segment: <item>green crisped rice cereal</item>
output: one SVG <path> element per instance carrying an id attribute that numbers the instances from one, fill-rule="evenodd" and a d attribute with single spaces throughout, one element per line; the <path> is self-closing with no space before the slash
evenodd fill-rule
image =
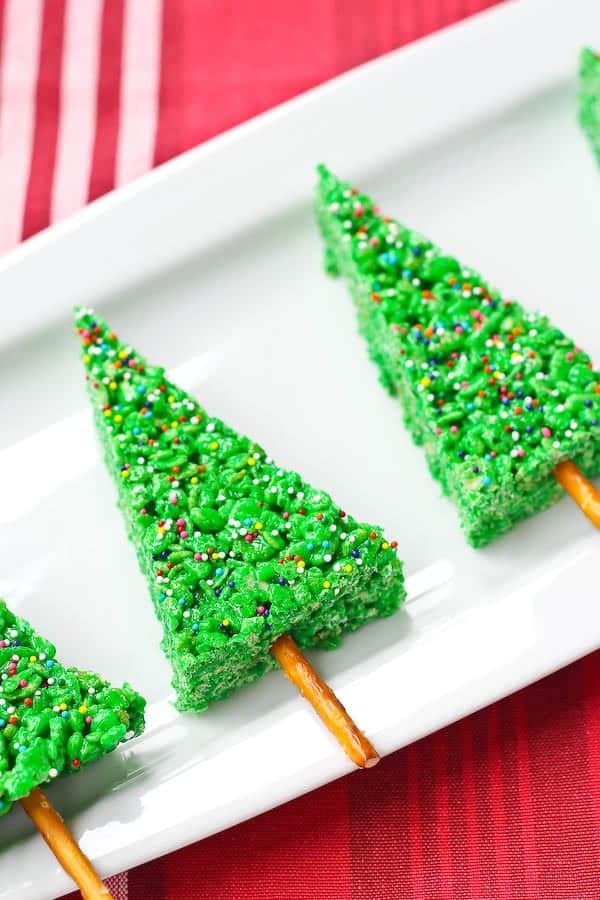
<path id="1" fill-rule="evenodd" d="M 35 788 L 62 774 L 76 772 L 115 749 L 118 745 L 143 731 L 145 701 L 126 684 L 120 688 L 115 688 L 95 674 L 65 667 L 56 660 L 54 646 L 35 632 L 28 623 L 11 612 L 0 599 L 0 815 L 7 813 L 12 803 L 26 796 Z"/>
<path id="2" fill-rule="evenodd" d="M 385 387 L 401 400 L 405 421 L 416 443 L 422 445 L 432 474 L 457 505 L 467 539 L 474 547 L 482 546 L 520 520 L 550 505 L 564 493 L 551 473 L 559 462 L 572 459 L 589 478 L 600 472 L 600 374 L 592 368 L 590 358 L 543 315 L 528 312 L 493 288 L 476 272 L 445 253 L 427 239 L 394 220 L 380 215 L 371 199 L 320 166 L 315 209 L 325 243 L 325 266 L 328 272 L 345 276 L 357 310 L 359 326 Z"/>
<path id="3" fill-rule="evenodd" d="M 600 164 L 600 56 L 588 48 L 583 48 L 580 57 L 579 84 L 579 120 L 582 127 L 587 136 L 598 163 Z"/>
<path id="4" fill-rule="evenodd" d="M 306 484 L 297 473 L 280 469 L 258 444 L 239 434 L 201 408 L 195 399 L 165 377 L 164 369 L 149 365 L 135 349 L 123 342 L 91 311 L 78 311 L 77 317 L 90 396 L 107 463 L 118 485 L 120 504 L 163 631 L 163 649 L 172 666 L 179 709 L 200 709 L 230 693 L 236 687 L 254 681 L 275 664 L 269 648 L 277 637 L 290 632 L 301 647 L 335 647 L 344 632 L 356 629 L 372 617 L 393 614 L 404 597 L 402 567 L 396 555 L 396 542 L 388 542 L 377 527 L 355 521 L 335 504 L 327 494 Z"/>

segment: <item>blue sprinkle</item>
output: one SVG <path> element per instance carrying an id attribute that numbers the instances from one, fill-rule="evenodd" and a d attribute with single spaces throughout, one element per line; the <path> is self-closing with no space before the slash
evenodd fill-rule
<path id="1" fill-rule="evenodd" d="M 234 582 L 233 580 L 228 582 L 228 587 L 233 588 L 235 588 L 235 580 Z"/>
<path id="2" fill-rule="evenodd" d="M 153 417 L 153 413 L 151 411 L 147 411 L 144 417 L 147 419 L 149 419 Z"/>
<path id="3" fill-rule="evenodd" d="M 491 479 L 489 476 L 485 476 L 482 481 L 485 486 L 487 486 L 491 483 Z"/>
<path id="4" fill-rule="evenodd" d="M 216 588 L 215 587 L 214 592 L 216 596 L 220 596 L 222 592 L 221 588 Z"/>
<path id="5" fill-rule="evenodd" d="M 309 551 L 313 549 L 314 548 L 314 544 L 312 542 L 308 542 L 310 543 L 307 543 L 307 548 Z"/>
<path id="6" fill-rule="evenodd" d="M 284 586 L 288 583 L 286 579 L 282 577 L 278 578 L 278 583 L 280 586 Z"/>
<path id="7" fill-rule="evenodd" d="M 532 426 L 530 425 L 528 425 L 525 430 L 526 430 L 527 433 L 531 433 L 533 430 Z"/>
<path id="8" fill-rule="evenodd" d="M 324 540 L 321 542 L 321 546 L 324 548 L 330 547 L 329 546 L 330 542 L 328 540 Z"/>
<path id="9" fill-rule="evenodd" d="M 49 668 L 53 668 L 55 664 L 55 661 L 51 659 L 46 661 L 46 667 Z"/>
<path id="10" fill-rule="evenodd" d="M 251 525 L 252 523 L 252 519 L 250 518 L 246 518 L 243 520 L 243 524 L 246 526 Z"/>
<path id="11" fill-rule="evenodd" d="M 472 468 L 472 472 L 476 474 L 480 473 L 479 472 L 479 467 L 475 466 Z"/>
<path id="12" fill-rule="evenodd" d="M 138 393 L 142 394 L 145 392 L 145 388 L 144 385 L 138 385 L 136 389 Z"/>
<path id="13" fill-rule="evenodd" d="M 419 247 L 413 247 L 412 250 L 413 255 L 418 257 L 419 256 L 422 254 L 422 249 Z"/>
<path id="14" fill-rule="evenodd" d="M 215 575 L 218 576 L 222 575 L 224 570 L 220 567 L 215 570 Z"/>
<path id="15" fill-rule="evenodd" d="M 196 623 L 195 622 L 192 626 L 192 631 L 194 632 L 198 632 L 199 630 L 199 625 Z"/>
<path id="16" fill-rule="evenodd" d="M 584 401 L 584 406 L 589 408 L 590 407 L 593 405 L 592 401 L 588 399 Z"/>
<path id="17" fill-rule="evenodd" d="M 355 549 L 351 551 L 351 556 L 355 558 L 359 557 L 359 551 L 356 549 Z"/>
<path id="18" fill-rule="evenodd" d="M 133 428 L 133 433 L 134 435 L 138 435 L 140 432 L 140 428 L 136 426 L 136 427 Z"/>
<path id="19" fill-rule="evenodd" d="M 68 718 L 69 714 L 66 710 L 61 713 L 61 717 L 64 719 Z"/>
<path id="20" fill-rule="evenodd" d="M 0 719 L 0 728 L 4 728 L 6 725 L 6 720 L 4 719 Z"/>
<path id="21" fill-rule="evenodd" d="M 468 402 L 466 405 L 467 410 L 472 410 L 474 407 L 474 403 L 472 402 Z"/>

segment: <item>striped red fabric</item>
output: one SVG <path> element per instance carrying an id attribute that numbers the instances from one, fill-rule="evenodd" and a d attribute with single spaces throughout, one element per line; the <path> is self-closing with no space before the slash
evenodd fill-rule
<path id="1" fill-rule="evenodd" d="M 242 825 L 111 880 L 117 900 L 379 900 L 497 900 L 598 900 L 600 896 L 600 657 L 600 652 L 388 758 L 374 772 L 359 772 Z M 114 187 L 219 132 L 350 67 L 494 4 L 495 0 L 310 0 L 299 3 L 194 0 L 0 0 L 0 253 Z"/>

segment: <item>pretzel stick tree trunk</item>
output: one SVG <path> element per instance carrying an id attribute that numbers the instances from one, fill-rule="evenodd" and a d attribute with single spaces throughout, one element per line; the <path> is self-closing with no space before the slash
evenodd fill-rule
<path id="1" fill-rule="evenodd" d="M 47 844 L 62 867 L 78 886 L 84 900 L 111 900 L 112 896 L 94 869 L 90 861 L 80 848 L 61 817 L 44 794 L 39 788 L 35 788 L 28 796 L 20 801 L 23 808 L 34 823 Z"/>
<path id="2" fill-rule="evenodd" d="M 554 476 L 583 512 L 596 527 L 600 529 L 600 491 L 587 479 L 576 465 L 569 460 L 558 465 L 554 471 Z"/>
<path id="3" fill-rule="evenodd" d="M 283 635 L 271 646 L 271 652 L 287 676 L 292 681 L 312 707 L 352 761 L 361 768 L 370 768 L 377 764 L 380 758 L 374 747 L 356 725 L 332 690 L 321 678 L 300 650 L 291 636 Z"/>

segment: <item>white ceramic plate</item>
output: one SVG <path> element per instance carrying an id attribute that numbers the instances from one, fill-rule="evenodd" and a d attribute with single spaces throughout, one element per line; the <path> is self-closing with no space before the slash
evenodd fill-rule
<path id="1" fill-rule="evenodd" d="M 500 8 L 351 73 L 168 164 L 30 241 L 0 262 L 0 410 L 0 592 L 58 645 L 61 658 L 134 683 L 149 699 L 147 734 L 76 778 L 57 783 L 48 791 L 103 874 L 114 873 L 238 822 L 349 771 L 345 757 L 286 681 L 276 672 L 201 716 L 177 716 L 170 704 L 169 671 L 158 649 L 159 631 L 114 503 L 114 490 L 97 457 L 68 310 L 74 302 L 97 306 L 150 357 L 174 367 L 206 406 L 263 443 L 286 466 L 297 468 L 357 516 L 379 522 L 400 542 L 413 598 L 402 613 L 350 637 L 339 652 L 312 656 L 382 753 L 388 753 L 600 646 L 600 612 L 596 591 L 600 544 L 590 525 L 568 500 L 522 525 L 483 552 L 466 547 L 453 509 L 427 474 L 424 460 L 403 429 L 397 407 L 382 391 L 356 332 L 353 310 L 342 286 L 325 278 L 310 205 L 314 163 L 321 159 L 374 192 L 386 208 L 473 264 L 531 307 L 542 307 L 600 359 L 600 308 L 597 301 L 600 177 L 574 121 L 576 53 L 583 42 L 600 42 L 600 23 L 593 0 L 565 5 L 531 1 Z M 0 897 L 28 900 L 62 894 L 70 885 L 18 809 L 0 823 Z"/>

